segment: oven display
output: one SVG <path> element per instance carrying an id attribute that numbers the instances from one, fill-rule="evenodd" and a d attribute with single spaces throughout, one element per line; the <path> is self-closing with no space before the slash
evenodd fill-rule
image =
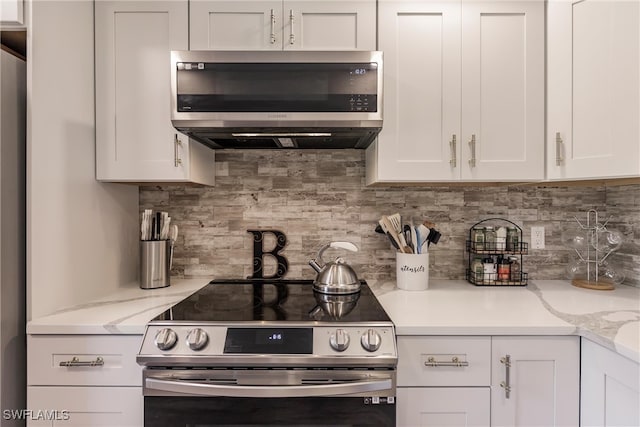
<path id="1" fill-rule="evenodd" d="M 313 348 L 313 328 L 228 328 L 226 336 L 224 352 L 226 354 L 312 354 Z"/>

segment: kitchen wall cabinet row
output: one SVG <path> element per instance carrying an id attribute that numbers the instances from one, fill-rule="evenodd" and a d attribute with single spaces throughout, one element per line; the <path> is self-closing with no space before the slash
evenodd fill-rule
<path id="1" fill-rule="evenodd" d="M 582 1 L 549 0 L 547 10 L 546 74 L 547 88 L 545 92 L 545 1 L 522 1 L 486 2 L 473 0 L 443 1 L 386 1 L 379 2 L 378 48 L 385 53 L 385 96 L 384 125 L 377 142 L 367 151 L 367 183 L 451 181 L 529 181 L 640 177 L 640 6 L 639 2 L 586 0 Z M 545 139 L 545 93 L 547 126 Z"/>
<path id="2" fill-rule="evenodd" d="M 412 336 L 398 336 L 398 426 L 544 426 L 577 426 L 579 422 L 580 348 L 578 337 L 540 337 L 536 336 L 518 337 L 505 337 L 474 336 L 464 337 Z"/>
<path id="3" fill-rule="evenodd" d="M 344 1 L 192 1 L 185 0 L 148 1 L 99 1 L 95 5 L 96 93 L 96 131 L 97 179 L 105 181 L 132 182 L 193 182 L 213 186 L 215 176 L 214 151 L 176 131 L 170 121 L 170 50 L 224 49 L 247 50 L 282 49 L 328 50 L 349 49 L 376 50 L 376 0 Z"/>
<path id="4" fill-rule="evenodd" d="M 545 151 L 545 2 L 538 0 L 493 2 L 475 0 L 245 1 L 97 1 L 96 5 L 97 178 L 108 181 L 185 181 L 214 184 L 214 152 L 174 130 L 169 120 L 169 51 L 173 49 L 293 50 L 376 49 L 384 51 L 385 71 L 384 127 L 377 141 L 367 151 L 367 183 L 453 181 L 529 181 L 628 177 L 640 176 L 640 7 L 637 2 L 614 2 L 549 0 L 547 14 L 547 123 Z"/>

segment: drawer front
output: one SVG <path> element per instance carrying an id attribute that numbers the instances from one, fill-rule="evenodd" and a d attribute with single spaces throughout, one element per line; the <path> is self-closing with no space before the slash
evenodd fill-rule
<path id="1" fill-rule="evenodd" d="M 399 336 L 397 340 L 398 348 L 398 373 L 397 382 L 398 386 L 489 386 L 491 377 L 491 338 L 487 336 L 469 337 L 411 336 Z"/>
<path id="2" fill-rule="evenodd" d="M 27 342 L 28 385 L 82 385 L 141 386 L 142 380 L 142 367 L 136 363 L 136 356 L 139 350 L 142 339 L 142 335 L 28 335 Z"/>
<path id="3" fill-rule="evenodd" d="M 144 399 L 141 387 L 47 387 L 37 386 L 27 388 L 27 406 L 32 413 L 22 413 L 22 419 L 27 419 L 27 427 L 45 426 L 110 427 L 143 427 L 143 407 Z"/>

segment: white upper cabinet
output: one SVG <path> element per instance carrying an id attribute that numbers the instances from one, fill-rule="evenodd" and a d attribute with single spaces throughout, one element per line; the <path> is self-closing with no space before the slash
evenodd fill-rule
<path id="1" fill-rule="evenodd" d="M 191 0 L 190 5 L 190 28 L 191 50 L 352 50 L 376 50 L 376 0 L 340 1 L 336 0 L 258 1 L 243 1 Z"/>
<path id="2" fill-rule="evenodd" d="M 17 27 L 24 27 L 25 22 L 24 17 L 24 10 L 25 4 L 24 0 L 0 0 L 0 27 L 6 27 L 9 29 Z"/>
<path id="3" fill-rule="evenodd" d="M 384 125 L 376 143 L 369 148 L 367 154 L 367 183 L 386 182 L 471 181 L 515 181 L 538 180 L 544 178 L 544 2 L 538 0 L 489 2 L 472 0 L 431 2 L 380 0 L 379 5 L 379 49 L 384 51 Z"/>
<path id="4" fill-rule="evenodd" d="M 177 1 L 100 1 L 95 3 L 96 87 L 96 148 L 98 180 L 124 182 L 193 182 L 212 185 L 214 181 L 214 152 L 174 130 L 170 120 L 170 50 L 188 50 L 188 0 Z"/>
<path id="5" fill-rule="evenodd" d="M 640 3 L 636 1 L 614 0 L 609 1 L 593 0 L 550 0 L 548 6 L 548 25 L 547 154 L 547 179 L 575 179 L 631 177 L 640 175 Z"/>

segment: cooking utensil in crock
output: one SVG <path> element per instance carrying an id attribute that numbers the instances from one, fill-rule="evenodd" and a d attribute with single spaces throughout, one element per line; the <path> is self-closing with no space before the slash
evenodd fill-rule
<path id="1" fill-rule="evenodd" d="M 313 290 L 327 294 L 346 294 L 359 292 L 360 288 L 360 283 L 355 272 L 341 257 L 337 257 L 336 260 L 326 263 L 322 260 L 322 255 L 324 251 L 330 248 L 339 248 L 355 252 L 359 251 L 357 246 L 351 242 L 341 241 L 338 241 L 327 244 L 320 248 L 316 258 L 309 261 L 309 265 L 318 273 L 313 285 Z"/>

